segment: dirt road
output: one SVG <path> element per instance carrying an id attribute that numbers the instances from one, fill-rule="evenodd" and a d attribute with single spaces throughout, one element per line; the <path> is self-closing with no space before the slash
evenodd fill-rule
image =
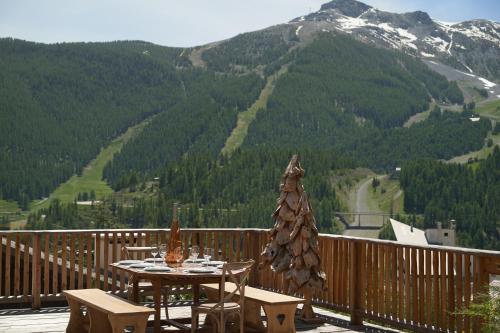
<path id="1" fill-rule="evenodd" d="M 355 212 L 362 213 L 380 213 L 381 211 L 376 202 L 372 201 L 370 192 L 371 190 L 372 177 L 363 180 L 356 185 L 350 197 L 352 201 L 350 205 L 351 209 Z M 350 225 L 357 226 L 380 226 L 382 223 L 382 217 L 366 215 L 360 215 L 355 217 L 355 221 Z M 358 229 L 354 230 L 350 229 L 343 232 L 347 236 L 352 236 L 372 238 L 378 238 L 379 230 L 368 230 Z"/>

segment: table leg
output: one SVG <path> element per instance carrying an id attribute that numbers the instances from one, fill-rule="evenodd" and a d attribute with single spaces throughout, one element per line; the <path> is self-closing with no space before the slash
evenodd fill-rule
<path id="1" fill-rule="evenodd" d="M 133 288 L 132 301 L 136 303 L 140 302 L 139 301 L 139 280 L 135 274 L 133 275 L 132 276 L 132 284 Z"/>
<path id="2" fill-rule="evenodd" d="M 196 306 L 200 305 L 200 285 L 198 284 L 194 284 L 192 285 L 193 295 L 193 305 Z M 199 323 L 199 319 L 197 316 L 196 321 L 196 326 L 197 328 Z"/>
<path id="3" fill-rule="evenodd" d="M 156 333 L 160 333 L 161 331 L 161 281 L 157 279 L 153 279 L 151 280 L 153 287 L 153 295 L 155 312 L 154 319 L 154 332 Z"/>
<path id="4" fill-rule="evenodd" d="M 200 285 L 198 284 L 194 284 L 192 285 L 193 295 L 193 305 L 198 306 L 200 303 Z"/>

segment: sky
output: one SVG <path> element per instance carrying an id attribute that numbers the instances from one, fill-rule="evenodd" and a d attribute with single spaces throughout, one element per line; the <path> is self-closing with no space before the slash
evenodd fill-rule
<path id="1" fill-rule="evenodd" d="M 166 46 L 186 47 L 200 45 L 229 38 L 243 32 L 253 31 L 277 24 L 287 22 L 294 18 L 319 10 L 320 6 L 329 0 L 42 0 L 0 0 L 0 37 L 10 37 L 46 43 L 64 42 L 130 40 L 143 40 Z M 432 18 L 448 22 L 456 22 L 477 18 L 491 19 L 500 23 L 500 0 L 365 0 L 364 2 L 378 9 L 399 13 L 418 10 L 427 11 Z"/>

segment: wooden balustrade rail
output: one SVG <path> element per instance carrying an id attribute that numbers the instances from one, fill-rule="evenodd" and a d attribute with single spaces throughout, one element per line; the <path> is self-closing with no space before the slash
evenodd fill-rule
<path id="1" fill-rule="evenodd" d="M 500 275 L 500 252 L 450 247 L 405 245 L 396 242 L 321 234 L 319 239 L 322 268 L 327 273 L 327 289 L 314 294 L 314 304 L 349 313 L 353 324 L 361 324 L 363 319 L 412 329 L 418 331 L 442 331 L 475 332 L 478 328 L 478 321 L 463 315 L 462 311 L 472 303 L 479 292 L 487 292 L 491 274 Z M 126 275 L 109 267 L 109 263 L 120 260 L 121 246 L 143 246 L 153 243 L 167 243 L 169 229 L 114 229 L 107 230 L 1 231 L 0 263 L 0 303 L 31 303 L 32 308 L 40 308 L 42 303 L 62 298 L 61 291 L 68 289 L 95 288 L 118 293 L 126 291 Z M 260 253 L 267 242 L 267 229 L 182 229 L 181 234 L 185 255 L 190 244 L 214 248 L 215 260 L 222 259 L 232 261 L 244 259 L 255 259 L 258 263 Z M 280 292 L 283 287 L 282 276 L 266 268 L 253 270 L 250 285 Z M 140 259 L 144 255 L 133 254 Z"/>

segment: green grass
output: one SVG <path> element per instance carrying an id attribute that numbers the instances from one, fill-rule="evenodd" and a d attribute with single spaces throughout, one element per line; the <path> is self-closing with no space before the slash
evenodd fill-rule
<path id="1" fill-rule="evenodd" d="M 474 111 L 476 113 L 487 118 L 497 121 L 500 121 L 500 100 L 494 100 L 496 101 L 487 102 L 477 107 Z"/>
<path id="2" fill-rule="evenodd" d="M 277 79 L 288 70 L 284 65 L 277 73 L 269 77 L 265 86 L 261 92 L 259 97 L 250 108 L 238 114 L 237 124 L 228 138 L 221 152 L 225 155 L 231 155 L 243 142 L 248 132 L 249 126 L 256 117 L 258 111 L 266 108 L 268 99 L 274 89 Z"/>
<path id="3" fill-rule="evenodd" d="M 14 201 L 0 200 L 0 214 L 5 213 L 14 213 L 18 211 L 19 209 L 18 203 Z"/>
<path id="4" fill-rule="evenodd" d="M 493 146 L 489 147 L 485 144 L 481 149 L 459 156 L 457 156 L 449 160 L 448 162 L 455 163 L 467 163 L 471 159 L 485 159 L 492 152 L 495 145 L 500 145 L 500 135 L 493 135 L 490 130 L 487 137 L 485 141 L 489 139 L 493 140 Z M 493 125 L 500 122 L 500 100 L 493 101 L 482 103 L 475 108 L 473 112 L 481 117 L 483 117 L 491 120 Z"/>
<path id="5" fill-rule="evenodd" d="M 371 187 L 370 191 L 372 194 L 372 198 L 377 204 L 380 209 L 385 213 L 390 213 L 392 204 L 392 210 L 394 214 L 403 213 L 403 198 L 404 194 L 400 192 L 400 187 L 399 180 L 390 180 L 388 176 L 378 177 L 380 184 L 374 193 Z"/>
<path id="6" fill-rule="evenodd" d="M 433 110 L 436 105 L 437 105 L 435 101 L 433 99 L 427 110 L 416 114 L 412 116 L 407 120 L 403 126 L 403 127 L 408 128 L 415 124 L 425 120 L 429 117 L 431 110 Z"/>
<path id="7" fill-rule="evenodd" d="M 343 169 L 334 171 L 331 176 L 330 180 L 335 191 L 336 195 L 340 200 L 343 211 L 355 211 L 356 202 L 356 184 L 362 181 L 368 177 L 373 177 L 375 174 L 371 170 L 364 168 L 358 168 L 354 169 Z"/>
<path id="8" fill-rule="evenodd" d="M 493 142 L 493 144 L 491 147 L 487 147 L 487 145 L 484 145 L 480 150 L 476 151 L 470 152 L 466 154 L 452 158 L 447 162 L 456 163 L 462 163 L 460 164 L 466 163 L 471 159 L 484 159 L 492 152 L 495 145 L 499 145 L 500 147 L 500 135 L 493 135 L 489 134 L 487 138 L 487 139 L 491 138 Z"/>
<path id="9" fill-rule="evenodd" d="M 495 145 L 500 145 L 500 135 L 494 135 L 490 132 L 486 138 L 486 140 L 491 138 L 493 142 L 493 146 L 489 147 L 485 144 L 480 150 L 476 151 L 470 152 L 466 154 L 452 158 L 447 162 L 458 163 L 467 163 L 471 159 L 485 159 L 492 151 Z M 500 100 L 494 100 L 496 101 L 487 102 L 482 104 L 476 108 L 473 112 L 480 115 L 480 116 L 491 120 L 493 124 L 500 122 Z"/>
<path id="10" fill-rule="evenodd" d="M 462 91 L 464 95 L 466 104 L 472 101 L 476 103 L 479 103 L 485 100 L 485 97 L 481 96 L 477 90 L 475 89 L 476 85 L 475 80 L 469 81 L 467 78 L 466 80 L 462 80 L 456 81 L 459 87 Z"/>
<path id="11" fill-rule="evenodd" d="M 18 204 L 14 201 L 0 200 L 0 217 L 6 216 L 9 221 L 7 225 L 10 229 L 22 229 L 27 219 L 27 212 L 22 212 Z"/>
<path id="12" fill-rule="evenodd" d="M 97 157 L 86 166 L 81 176 L 74 175 L 67 181 L 59 186 L 50 196 L 47 200 L 42 200 L 37 202 L 33 202 L 30 207 L 31 211 L 48 207 L 51 200 L 58 199 L 64 202 L 73 202 L 80 192 L 88 192 L 95 191 L 96 198 L 100 199 L 113 193 L 113 191 L 106 182 L 102 180 L 103 170 L 107 163 L 111 161 L 115 153 L 119 152 L 125 143 L 129 141 L 139 133 L 150 123 L 154 116 L 153 116 L 134 126 L 129 128 L 126 132 L 111 142 L 108 146 L 101 150 Z"/>

